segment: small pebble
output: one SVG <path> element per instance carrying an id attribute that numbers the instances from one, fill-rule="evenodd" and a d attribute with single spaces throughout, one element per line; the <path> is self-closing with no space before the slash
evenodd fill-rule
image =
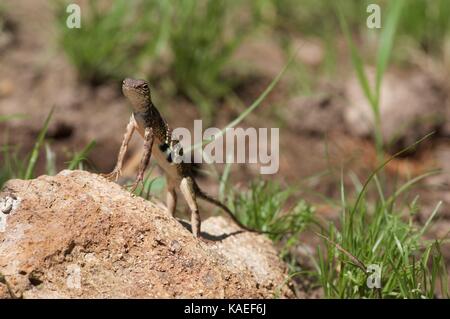
<path id="1" fill-rule="evenodd" d="M 0 198 L 0 212 L 5 213 L 3 214 L 8 214 L 13 210 L 15 210 L 18 206 L 20 202 L 20 200 L 19 199 L 8 196 L 4 198 Z"/>

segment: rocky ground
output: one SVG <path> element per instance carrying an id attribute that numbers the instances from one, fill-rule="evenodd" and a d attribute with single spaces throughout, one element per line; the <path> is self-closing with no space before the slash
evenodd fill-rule
<path id="1" fill-rule="evenodd" d="M 294 296 L 287 284 L 287 268 L 279 259 L 276 251 L 269 240 L 263 236 L 241 231 L 224 218 L 217 217 L 207 219 L 203 224 L 201 241 L 194 239 L 186 222 L 180 221 L 167 214 L 164 207 L 134 196 L 120 187 L 97 175 L 81 171 L 64 171 L 53 177 L 43 176 L 31 181 L 10 180 L 0 194 L 1 216 L 4 226 L 0 236 L 0 298 L 214 298 L 259 298 L 290 297 Z"/>

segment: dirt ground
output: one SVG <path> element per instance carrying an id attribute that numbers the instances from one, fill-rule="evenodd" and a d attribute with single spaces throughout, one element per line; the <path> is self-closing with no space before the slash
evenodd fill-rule
<path id="1" fill-rule="evenodd" d="M 97 146 L 88 158 L 94 171 L 106 172 L 112 169 L 129 113 L 117 82 L 93 88 L 77 80 L 76 72 L 66 59 L 56 42 L 56 31 L 53 27 L 53 19 L 47 0 L 28 1 L 18 0 L 8 14 L 12 39 L 0 48 L 0 115 L 18 113 L 26 114 L 27 118 L 0 124 L 0 138 L 3 142 L 6 134 L 10 144 L 20 144 L 24 153 L 30 150 L 51 107 L 56 107 L 48 135 L 57 157 L 58 168 L 63 169 L 67 160 L 63 155 L 80 150 L 92 140 L 97 140 Z M 373 170 L 376 160 L 375 149 L 370 136 L 370 121 L 366 122 L 367 113 L 350 68 L 344 66 L 333 79 L 320 79 L 316 92 L 322 93 L 309 96 L 293 93 L 288 89 L 292 74 L 288 73 L 256 112 L 250 115 L 243 126 L 266 127 L 280 127 L 280 170 L 276 175 L 268 177 L 287 185 L 298 185 L 330 197 L 338 197 L 341 170 L 354 173 L 362 180 Z M 408 199 L 420 193 L 422 205 L 417 221 L 424 223 L 439 200 L 443 202 L 437 220 L 426 235 L 430 238 L 449 236 L 450 224 L 450 108 L 448 70 L 431 66 L 420 67 L 413 64 L 406 70 L 389 70 L 387 77 L 387 92 L 391 87 L 393 93 L 386 94 L 382 115 L 386 118 L 385 131 L 391 132 L 400 119 L 409 118 L 413 119 L 402 132 L 401 138 L 389 149 L 393 152 L 431 131 L 436 133 L 413 152 L 391 162 L 387 168 L 389 178 L 397 183 L 435 168 L 441 168 L 443 173 L 427 179 L 411 192 Z M 254 76 L 243 82 L 236 93 L 246 105 L 250 104 L 262 91 L 284 64 L 286 60 L 282 50 L 271 39 L 262 39 L 242 46 L 234 59 L 243 60 L 247 57 L 253 57 Z M 200 117 L 194 105 L 181 98 L 165 101 L 158 93 L 158 83 L 154 83 L 155 101 L 168 104 L 161 108 L 171 126 L 192 128 L 194 120 Z M 235 164 L 230 176 L 235 185 L 244 187 L 248 181 L 259 177 L 258 166 Z M 219 106 L 214 126 L 222 127 L 238 115 L 241 107 L 224 102 Z M 311 192 L 302 191 L 298 196 L 318 205 L 318 213 L 327 219 L 336 220 L 338 212 L 325 204 Z M 305 63 L 316 64 L 321 52 L 313 40 L 308 40 L 298 59 Z M 217 183 L 213 178 L 203 177 L 199 182 L 213 194 L 217 193 Z M 313 250 L 319 239 L 305 234 L 304 243 L 306 248 Z M 426 124 L 413 121 L 424 113 L 439 119 Z M 141 141 L 133 138 L 130 154 L 139 153 Z M 445 256 L 450 266 L 450 246 L 443 246 Z M 351 178 L 346 178 L 345 185 L 352 189 Z M 133 164 L 128 163 L 128 172 L 132 172 Z M 398 105 L 410 106 L 398 109 Z"/>

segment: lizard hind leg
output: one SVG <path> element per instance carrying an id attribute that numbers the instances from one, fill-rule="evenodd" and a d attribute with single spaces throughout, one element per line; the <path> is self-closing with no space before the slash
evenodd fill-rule
<path id="1" fill-rule="evenodd" d="M 167 186 L 168 184 L 166 198 L 166 203 L 167 209 L 169 214 L 174 217 L 175 215 L 176 208 L 177 202 L 177 195 L 175 189 L 175 183 L 169 180 L 168 179 Z"/>
<path id="2" fill-rule="evenodd" d="M 191 212 L 191 224 L 193 236 L 196 238 L 198 238 L 200 234 L 201 223 L 200 216 L 196 199 L 196 193 L 194 187 L 194 182 L 191 177 L 184 177 L 181 181 L 180 185 L 180 189 L 183 195 L 187 202 Z"/>

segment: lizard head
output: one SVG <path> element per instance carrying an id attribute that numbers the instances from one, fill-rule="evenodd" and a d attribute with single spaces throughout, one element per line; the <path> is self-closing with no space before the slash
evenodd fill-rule
<path id="1" fill-rule="evenodd" d="M 139 80 L 127 78 L 122 82 L 122 90 L 124 95 L 128 98 L 131 103 L 133 110 L 137 112 L 145 111 L 151 103 L 150 87 L 147 81 L 143 80 Z"/>

